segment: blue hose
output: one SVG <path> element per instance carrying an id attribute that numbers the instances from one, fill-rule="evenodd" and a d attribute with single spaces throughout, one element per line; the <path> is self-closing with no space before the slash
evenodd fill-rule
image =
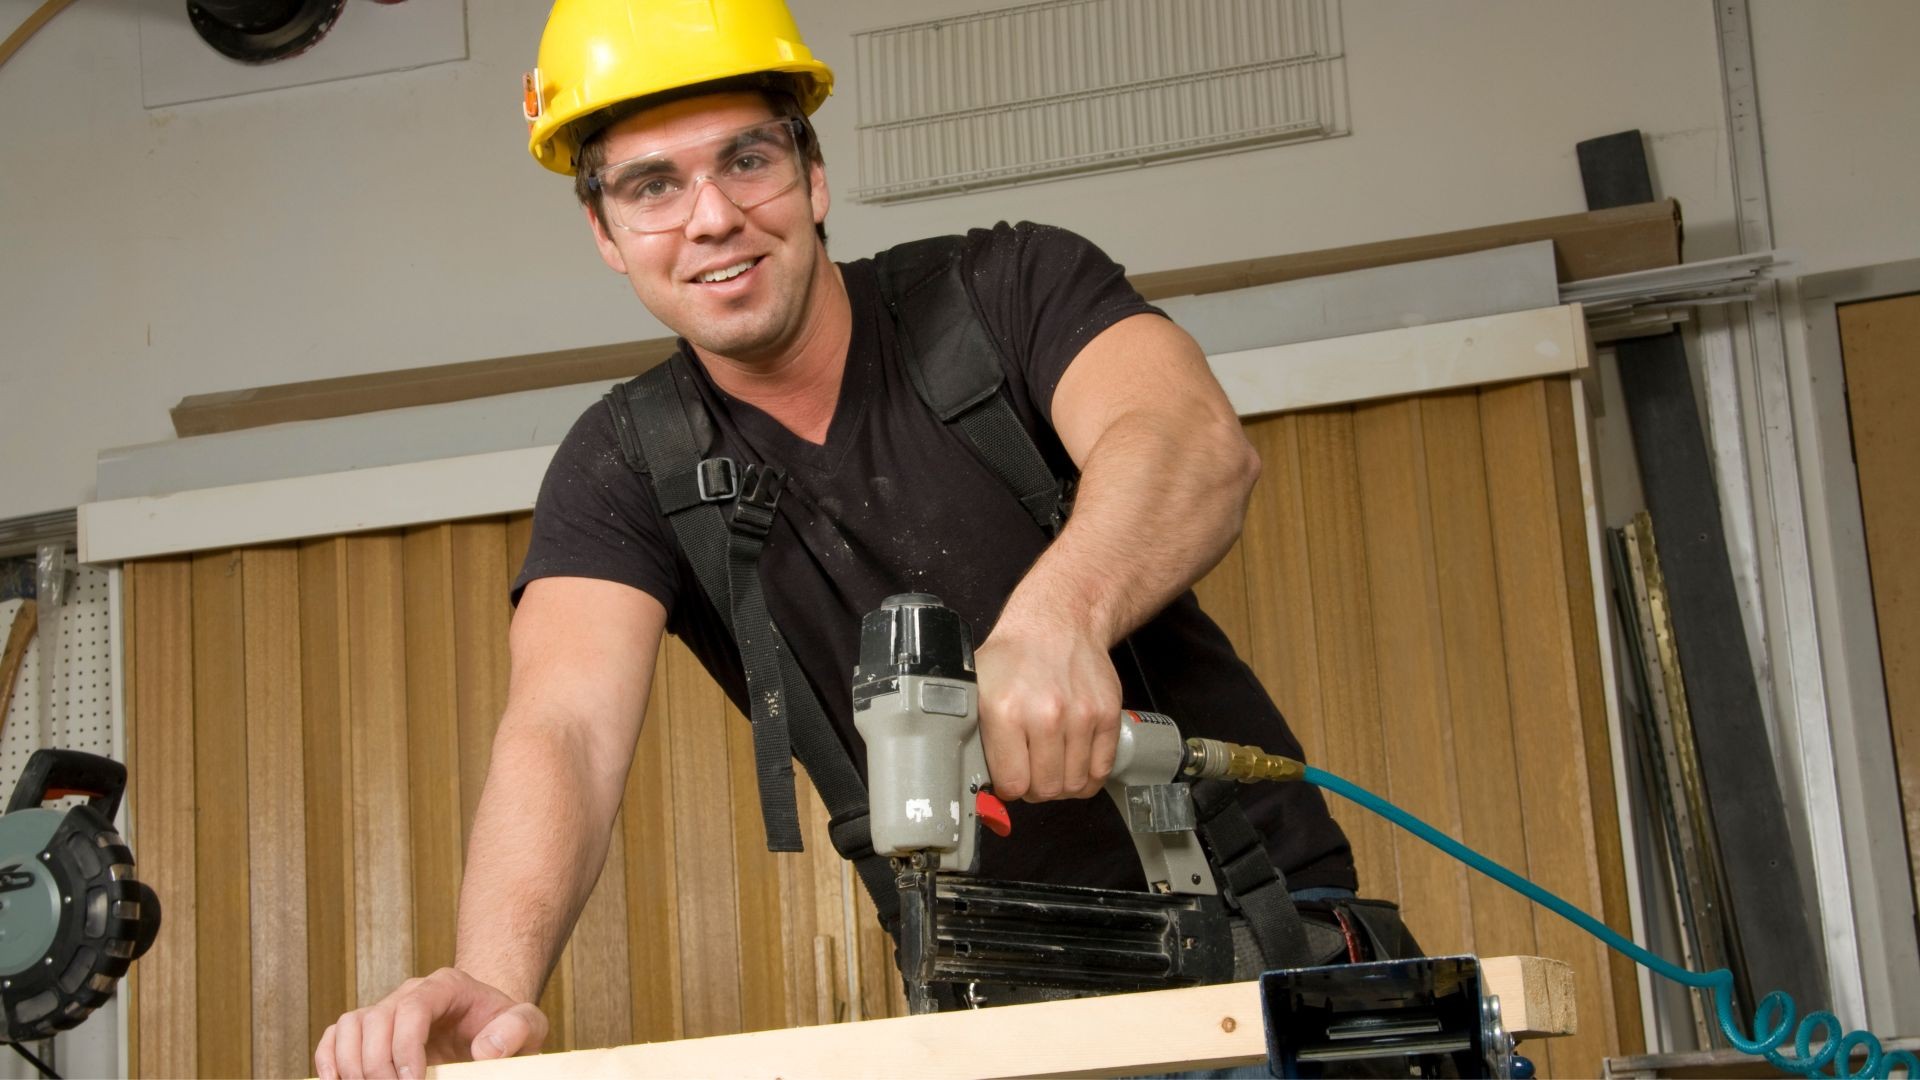
<path id="1" fill-rule="evenodd" d="M 1681 968 L 1646 950 L 1562 898 L 1484 856 L 1381 797 L 1326 771 L 1307 765 L 1303 778 L 1389 819 L 1434 846 L 1561 915 L 1617 951 L 1670 980 L 1711 993 L 1720 1027 L 1731 1045 L 1744 1053 L 1760 1056 L 1784 1071 L 1813 1077 L 1887 1078 L 1895 1067 L 1905 1066 L 1908 1078 L 1920 1078 L 1920 1059 L 1907 1050 L 1885 1051 L 1879 1039 L 1867 1031 L 1846 1032 L 1833 1012 L 1811 1011 L 1793 1033 L 1794 1056 L 1781 1054 L 1795 1015 L 1795 1003 L 1786 992 L 1775 990 L 1762 999 L 1754 1018 L 1755 1039 L 1744 1036 L 1733 1014 L 1733 975 L 1727 968 L 1701 974 Z M 1866 1051 L 1859 1072 L 1846 1071 L 1854 1053 Z M 1817 1051 L 1811 1046 L 1816 1034 L 1824 1040 Z"/>

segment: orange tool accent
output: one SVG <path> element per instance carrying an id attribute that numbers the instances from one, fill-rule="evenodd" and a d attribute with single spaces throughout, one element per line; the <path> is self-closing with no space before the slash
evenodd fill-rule
<path id="1" fill-rule="evenodd" d="M 1011 831 L 1011 823 L 1008 810 L 1004 803 L 988 791 L 983 790 L 976 793 L 976 812 L 979 819 L 991 831 L 1003 838 L 1009 836 Z"/>

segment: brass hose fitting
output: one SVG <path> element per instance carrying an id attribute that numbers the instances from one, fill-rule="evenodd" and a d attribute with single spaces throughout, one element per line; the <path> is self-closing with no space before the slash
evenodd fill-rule
<path id="1" fill-rule="evenodd" d="M 1269 753 L 1257 747 L 1192 736 L 1186 740 L 1186 756 L 1181 772 L 1191 779 L 1225 778 L 1247 783 L 1264 780 L 1279 781 L 1292 781 L 1302 779 L 1305 765 L 1297 760 Z"/>

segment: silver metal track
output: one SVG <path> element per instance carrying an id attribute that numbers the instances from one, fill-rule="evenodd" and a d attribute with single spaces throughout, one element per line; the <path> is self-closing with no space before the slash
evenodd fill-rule
<path id="1" fill-rule="evenodd" d="M 1805 798 L 1816 890 L 1834 1009 L 1842 1018 L 1864 1018 L 1866 1011 L 1857 936 L 1847 874 L 1838 787 L 1819 646 L 1806 527 L 1777 285 L 1767 280 L 1747 307 L 1747 360 L 1757 405 L 1759 468 L 1764 481 L 1756 495 L 1764 499 L 1773 542 L 1762 546 L 1762 580 L 1771 578 L 1778 592 L 1776 631 L 1786 662 L 1773 668 L 1786 710 L 1784 730 L 1798 759 Z M 1741 251 L 1771 251 L 1773 238 L 1747 0 L 1716 0 L 1715 16 L 1733 170 L 1732 182 Z"/>

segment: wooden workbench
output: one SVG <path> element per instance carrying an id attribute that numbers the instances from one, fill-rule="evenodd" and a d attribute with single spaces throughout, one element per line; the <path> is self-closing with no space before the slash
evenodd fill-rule
<path id="1" fill-rule="evenodd" d="M 839 1078 L 981 1078 L 1160 1073 L 1262 1062 L 1267 1057 L 1258 983 L 1250 982 L 767 1031 L 437 1067 L 428 1073 L 443 1080 L 520 1080 L 559 1075 L 570 1077 Z M 1523 1039 L 1574 1032 L 1573 972 L 1565 963 L 1538 957 L 1501 957 L 1481 961 L 1488 989 L 1500 998 L 1507 1029 Z"/>

